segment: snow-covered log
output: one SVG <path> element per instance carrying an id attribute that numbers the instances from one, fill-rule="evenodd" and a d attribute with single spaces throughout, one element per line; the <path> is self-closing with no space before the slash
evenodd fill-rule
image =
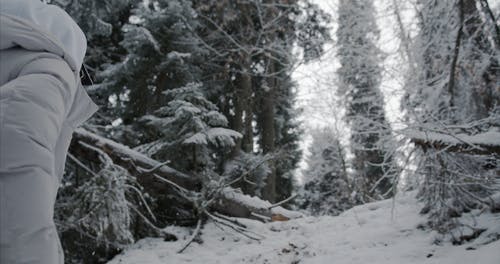
<path id="1" fill-rule="evenodd" d="M 222 190 L 220 199 L 212 206 L 214 210 L 227 215 L 254 219 L 262 221 L 280 221 L 302 217 L 303 215 L 297 212 L 285 209 L 279 206 L 274 206 L 270 203 L 259 198 L 243 194 L 241 191 L 228 187 Z"/>
<path id="2" fill-rule="evenodd" d="M 122 144 L 100 136 L 84 129 L 80 128 L 74 132 L 72 150 L 78 156 L 83 156 L 92 160 L 99 160 L 91 155 L 97 155 L 90 153 L 84 145 L 88 145 L 101 151 L 107 154 L 115 164 L 123 167 L 129 171 L 145 189 L 149 193 L 153 195 L 166 190 L 166 185 L 174 184 L 188 191 L 199 192 L 201 188 L 201 184 L 197 178 L 178 171 Z M 230 187 L 225 187 L 219 194 L 211 205 L 210 209 L 227 216 L 257 219 L 263 221 L 281 221 L 301 217 L 302 214 L 282 208 L 274 205 L 257 197 L 253 197 L 246 195 L 235 189 Z M 169 182 L 160 179 L 156 176 L 159 176 Z"/>
<path id="3" fill-rule="evenodd" d="M 157 179 L 150 173 L 146 173 L 137 170 L 150 170 L 155 167 L 154 173 L 186 189 L 194 190 L 199 184 L 196 179 L 174 169 L 166 165 L 161 165 L 161 163 L 127 147 L 127 146 L 105 138 L 81 128 L 78 128 L 73 135 L 73 150 L 81 149 L 78 147 L 79 141 L 97 148 L 105 152 L 112 159 L 114 163 L 123 167 L 130 171 L 132 175 L 136 176 L 139 183 L 149 190 L 160 188 L 165 185 L 165 183 Z"/>
<path id="4" fill-rule="evenodd" d="M 449 152 L 455 152 L 467 154 L 484 155 L 488 155 L 495 154 L 500 155 L 500 132 L 496 131 L 488 131 L 474 135 L 470 135 L 462 133 L 453 134 L 448 134 L 426 131 L 408 131 L 406 134 L 411 140 L 415 144 L 425 149 L 430 148 L 441 150 L 445 150 Z"/>

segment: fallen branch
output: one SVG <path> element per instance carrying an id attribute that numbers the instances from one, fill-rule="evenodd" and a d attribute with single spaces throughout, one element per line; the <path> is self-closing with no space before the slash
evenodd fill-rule
<path id="1" fill-rule="evenodd" d="M 251 212 L 251 216 L 253 217 L 257 217 L 255 218 L 258 219 L 263 222 L 268 222 L 272 221 L 272 217 L 270 217 L 258 214 L 259 213 Z"/>
<path id="2" fill-rule="evenodd" d="M 114 163 L 128 170 L 131 174 L 136 176 L 138 181 L 145 186 L 153 187 L 159 182 L 149 171 L 153 172 L 161 177 L 169 180 L 184 188 L 194 190 L 200 184 L 195 178 L 180 172 L 166 165 L 166 163 L 161 163 L 133 150 L 126 146 L 111 140 L 105 138 L 81 128 L 77 128 L 73 135 L 73 149 L 78 149 L 78 143 L 81 142 L 89 146 L 92 146 L 99 149 L 108 155 L 112 159 Z M 138 168 L 139 166 L 142 170 Z"/>
<path id="3" fill-rule="evenodd" d="M 202 220 L 201 221 L 201 218 L 197 220 L 197 225 L 192 235 L 185 245 L 178 251 L 176 252 L 179 254 L 183 252 L 194 240 L 199 233 L 200 233 Z"/>
<path id="4" fill-rule="evenodd" d="M 243 228 L 247 228 L 248 227 L 237 220 L 237 219 L 229 217 L 226 216 L 216 212 L 214 212 L 214 216 L 216 216 L 234 224 L 238 226 Z"/>
<path id="5" fill-rule="evenodd" d="M 201 194 L 201 183 L 197 177 L 187 175 L 172 168 L 147 156 L 119 143 L 107 139 L 79 127 L 74 134 L 74 139 L 72 145 L 72 152 L 75 156 L 82 157 L 93 162 L 98 161 L 104 156 L 112 162 L 126 169 L 132 177 L 136 178 L 138 183 L 143 187 L 146 192 L 154 196 L 158 194 L 164 195 L 167 193 L 176 197 L 180 197 L 182 201 L 186 201 L 186 205 L 192 204 L 191 210 L 211 212 L 213 211 L 229 217 L 248 218 L 265 222 L 269 219 L 290 219 L 302 217 L 302 214 L 282 208 L 280 205 L 294 198 L 293 196 L 277 204 L 272 204 L 257 197 L 248 196 L 229 186 L 230 183 L 222 185 L 212 191 L 205 201 L 197 201 Z M 239 179 L 244 179 L 245 174 Z"/>
<path id="6" fill-rule="evenodd" d="M 283 204 L 284 204 L 292 200 L 298 196 L 298 194 L 294 194 L 296 195 L 293 195 L 287 198 L 286 199 L 272 205 L 273 206 L 268 207 L 268 209 L 271 209 L 282 205 Z"/>

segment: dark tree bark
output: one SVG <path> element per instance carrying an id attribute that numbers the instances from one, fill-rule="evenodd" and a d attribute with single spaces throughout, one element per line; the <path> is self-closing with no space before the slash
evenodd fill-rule
<path id="1" fill-rule="evenodd" d="M 244 137 L 237 139 L 236 144 L 232 153 L 232 157 L 237 156 L 242 151 L 249 153 L 253 152 L 253 140 L 252 123 L 253 119 L 252 102 L 252 79 L 249 67 L 245 67 L 239 75 L 237 87 L 235 87 L 234 104 L 234 117 L 233 117 L 231 129 L 240 132 Z"/>
<path id="2" fill-rule="evenodd" d="M 248 73 L 242 75 L 241 86 L 242 84 L 242 95 L 245 112 L 244 118 L 243 139 L 242 146 L 242 150 L 248 153 L 252 153 L 254 145 L 253 142 L 253 124 L 252 126 L 253 118 L 253 108 L 252 85 L 252 80 L 251 75 Z"/>
<path id="3" fill-rule="evenodd" d="M 275 92 L 277 85 L 276 77 L 269 77 L 267 80 L 267 87 L 263 88 L 267 90 L 263 92 L 261 117 L 262 139 L 262 149 L 265 154 L 274 152 L 275 150 Z M 262 196 L 266 201 L 275 202 L 276 198 L 276 170 L 274 162 L 271 160 L 269 165 L 271 172 L 267 176 Z M 269 68 L 268 72 L 273 73 L 275 72 L 274 62 L 270 62 Z"/>
<path id="4" fill-rule="evenodd" d="M 483 82 L 480 87 L 472 87 L 476 100 L 476 104 L 478 107 L 478 118 L 486 117 L 492 109 L 500 104 L 500 92 L 498 89 L 500 81 L 500 76 L 499 72 L 500 64 L 497 58 L 494 54 L 498 54 L 500 38 L 498 26 L 494 20 L 493 24 L 486 23 L 491 14 L 487 1 L 480 1 L 485 13 L 484 16 L 485 22 L 481 17 L 481 10 L 478 9 L 475 0 L 460 0 L 461 4 L 460 6 L 463 17 L 461 31 L 463 31 L 463 41 L 471 41 L 474 46 L 473 57 L 467 59 L 473 61 L 482 61 L 481 54 L 492 54 L 489 60 L 489 64 L 484 71 L 482 78 Z M 496 45 L 491 45 L 490 36 Z M 466 68 L 467 64 L 461 67 Z"/>

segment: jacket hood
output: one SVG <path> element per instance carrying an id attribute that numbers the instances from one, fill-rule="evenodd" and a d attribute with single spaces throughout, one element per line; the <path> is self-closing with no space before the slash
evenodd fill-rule
<path id="1" fill-rule="evenodd" d="M 73 71 L 79 72 L 85 55 L 87 45 L 85 35 L 79 27 L 65 11 L 54 5 L 50 5 L 43 3 L 39 0 L 0 0 L 0 49 L 7 49 L 12 47 L 19 46 L 28 50 L 39 51 L 47 51 L 60 56 L 68 62 Z"/>

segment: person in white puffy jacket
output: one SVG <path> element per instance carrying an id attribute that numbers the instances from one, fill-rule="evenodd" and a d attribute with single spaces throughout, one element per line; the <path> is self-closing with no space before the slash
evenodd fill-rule
<path id="1" fill-rule="evenodd" d="M 88 96 L 81 85 L 79 75 L 86 49 L 86 39 L 81 30 L 68 14 L 58 7 L 42 3 L 40 0 L 0 0 L 0 264 L 28 263 L 33 264 L 64 264 L 63 254 L 53 220 L 53 209 L 60 180 L 63 174 L 66 156 L 73 131 L 96 111 L 97 107 Z"/>

